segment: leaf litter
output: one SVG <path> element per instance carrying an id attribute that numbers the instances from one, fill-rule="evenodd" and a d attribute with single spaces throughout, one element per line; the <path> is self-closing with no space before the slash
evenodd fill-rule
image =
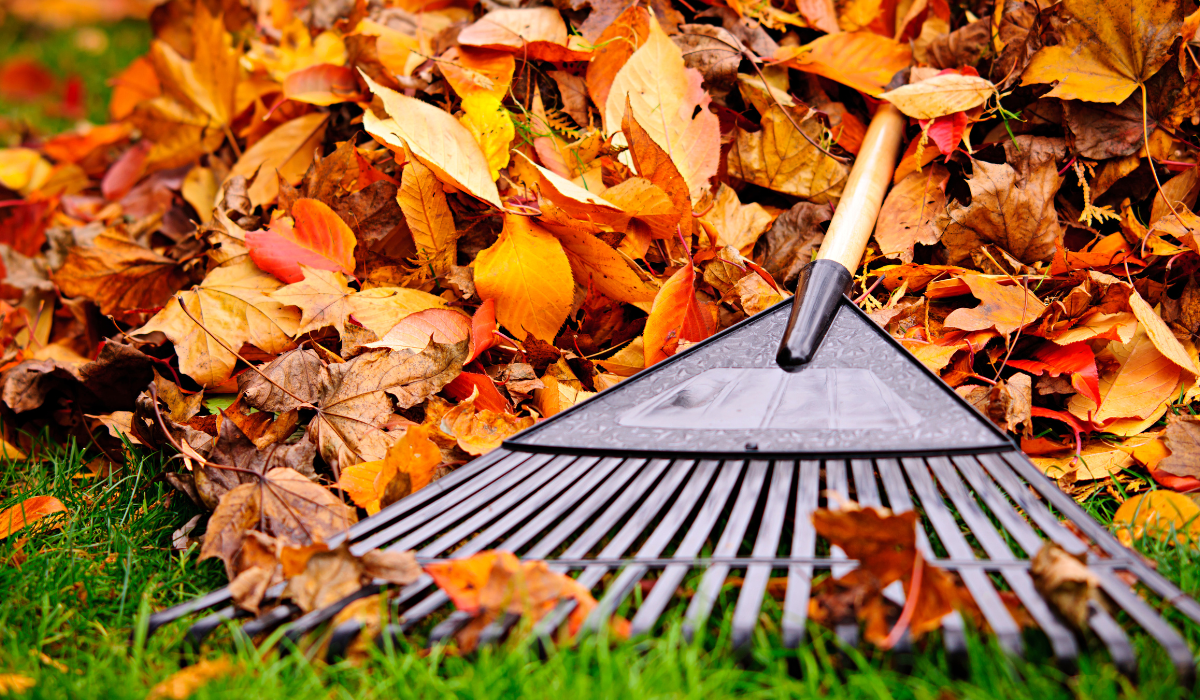
<path id="1" fill-rule="evenodd" d="M 1173 0 L 1010 2 L 959 14 L 944 4 L 777 2 L 707 7 L 600 0 L 549 5 L 452 2 L 412 9 L 399 2 L 246 3 L 239 0 L 168 0 L 150 18 L 157 34 L 149 52 L 115 77 L 110 122 L 47 138 L 6 121 L 0 159 L 0 341 L 4 456 L 36 462 L 27 428 L 96 444 L 108 469 L 120 469 L 126 441 L 180 455 L 168 482 L 211 512 L 200 555 L 222 560 L 242 606 L 256 611 L 268 586 L 288 578 L 291 600 L 310 609 L 375 580 L 402 584 L 418 574 L 415 559 L 327 548 L 326 541 L 349 525 L 497 447 L 504 438 L 783 300 L 820 243 L 875 105 L 886 99 L 910 118 L 904 153 L 852 292 L 857 304 L 980 411 L 1015 436 L 1035 462 L 1079 500 L 1104 490 L 1123 503 L 1116 520 L 1133 536 L 1189 539 L 1200 485 L 1196 333 L 1200 330 L 1200 219 L 1196 218 L 1200 68 L 1192 42 L 1200 17 Z M 905 516 L 850 506 L 816 515 L 819 529 L 864 563 L 848 577 L 820 582 L 815 619 L 864 622 L 873 641 L 888 647 L 901 620 L 915 634 L 934 628 L 940 612 L 972 606 L 952 577 L 922 564 Z M 565 597 L 590 610 L 591 595 L 543 564 L 495 551 L 426 568 L 462 609 L 477 616 L 458 641 L 465 650 L 491 618 L 515 610 L 535 617 Z M 1044 594 L 1072 618 L 1095 587 L 1064 552 L 1043 552 L 1035 565 Z M 33 497 L 1 516 L 6 535 L 62 507 Z M 379 605 L 366 598 L 342 613 L 370 618 Z M 170 697 L 203 680 L 194 673 L 158 693 Z M 908 591 L 906 605 L 881 594 L 896 581 Z"/>

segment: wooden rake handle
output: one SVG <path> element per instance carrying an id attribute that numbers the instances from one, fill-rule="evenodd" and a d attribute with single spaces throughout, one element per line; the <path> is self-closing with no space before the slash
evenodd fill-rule
<path id="1" fill-rule="evenodd" d="M 815 260 L 802 271 L 793 302 L 792 312 L 777 355 L 777 363 L 787 371 L 798 371 L 814 357 L 852 280 L 852 272 L 857 268 L 872 232 L 893 174 L 905 125 L 905 117 L 891 104 L 883 103 L 873 117 L 844 188 L 843 194 Z"/>

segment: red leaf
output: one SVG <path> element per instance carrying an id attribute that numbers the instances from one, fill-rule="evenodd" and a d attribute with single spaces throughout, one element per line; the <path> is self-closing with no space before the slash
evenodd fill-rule
<path id="1" fill-rule="evenodd" d="M 474 402 L 477 407 L 498 412 L 510 412 L 509 403 L 496 387 L 492 379 L 485 374 L 469 372 L 463 372 L 443 388 L 443 393 L 448 397 L 457 402 L 463 401 L 469 398 L 476 388 L 479 394 Z"/>
<path id="2" fill-rule="evenodd" d="M 109 169 L 105 174 L 101 182 L 101 191 L 105 198 L 111 201 L 121 200 L 133 187 L 144 173 L 146 160 L 152 148 L 152 144 L 144 139 L 125 152 Z"/>
<path id="3" fill-rule="evenodd" d="M 476 311 L 471 321 L 471 347 L 468 358 L 464 364 L 470 363 L 476 359 L 485 351 L 497 343 L 497 324 L 494 299 L 486 299 Z"/>
<path id="4" fill-rule="evenodd" d="M 429 345 L 430 340 L 443 344 L 455 344 L 467 339 L 471 333 L 471 319 L 459 311 L 441 308 L 433 308 L 407 315 L 386 333 L 379 341 L 368 343 L 367 347 L 386 347 L 394 349 L 403 349 L 421 352 Z"/>
<path id="5" fill-rule="evenodd" d="M 644 332 L 645 361 L 648 367 L 674 354 L 681 341 L 697 342 L 713 334 L 715 327 L 714 309 L 709 304 L 703 304 L 697 300 L 695 290 L 695 268 L 689 259 L 687 265 L 674 273 L 663 285 L 654 300 Z"/>
<path id="6" fill-rule="evenodd" d="M 1011 360 L 1008 365 L 1036 373 L 1046 372 L 1053 376 L 1070 373 L 1072 386 L 1083 395 L 1100 405 L 1098 373 L 1094 355 L 1088 343 L 1082 341 L 1063 346 L 1052 343 L 1045 343 L 1034 352 L 1032 360 Z"/>
<path id="7" fill-rule="evenodd" d="M 1159 484 L 1174 491 L 1182 493 L 1188 493 L 1200 490 L 1200 480 L 1193 477 L 1177 476 L 1161 470 L 1151 469 L 1150 474 L 1155 481 Z"/>
<path id="8" fill-rule="evenodd" d="M 296 223 L 292 225 L 284 219 L 276 219 L 267 230 L 248 232 L 245 237 L 250 257 L 259 268 L 286 283 L 291 284 L 305 279 L 300 267 L 301 263 L 312 268 L 337 271 L 352 275 L 355 267 L 354 252 L 356 240 L 353 232 L 333 210 L 318 200 L 302 198 L 296 201 L 291 211 Z"/>
<path id="9" fill-rule="evenodd" d="M 54 90 L 56 82 L 55 76 L 37 61 L 30 58 L 13 58 L 0 65 L 0 97 L 13 102 L 34 102 Z"/>
<path id="10" fill-rule="evenodd" d="M 928 134 L 943 155 L 949 155 L 953 153 L 961 142 L 964 131 L 969 122 L 967 112 L 959 112 L 929 120 L 919 120 L 923 130 L 931 120 L 932 124 L 928 128 Z"/>

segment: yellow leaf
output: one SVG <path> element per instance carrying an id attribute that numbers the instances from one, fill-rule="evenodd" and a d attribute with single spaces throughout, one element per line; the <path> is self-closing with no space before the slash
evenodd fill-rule
<path id="1" fill-rule="evenodd" d="M 373 93 L 381 98 L 389 119 L 379 119 L 369 108 L 363 115 L 365 129 L 380 141 L 393 148 L 406 148 L 418 159 L 437 174 L 438 178 L 498 208 L 502 207 L 494 180 L 489 177 L 490 168 L 487 158 L 470 132 L 451 115 L 440 109 L 416 99 L 407 97 L 378 84 L 364 76 Z"/>
<path id="2" fill-rule="evenodd" d="M 1176 393 L 1182 371 L 1179 366 L 1164 356 L 1154 345 L 1144 328 L 1140 327 L 1130 342 L 1122 344 L 1114 341 L 1107 347 L 1118 364 L 1116 369 L 1104 372 L 1100 378 L 1101 404 L 1097 407 L 1095 403 L 1080 393 L 1073 396 L 1068 403 L 1068 411 L 1077 417 L 1089 420 L 1098 428 L 1115 419 L 1134 418 L 1146 418 Z"/>
<path id="3" fill-rule="evenodd" d="M 487 160 L 490 176 L 494 181 L 499 175 L 499 170 L 509 164 L 509 147 L 515 135 L 515 126 L 508 111 L 494 95 L 480 93 L 467 95 L 462 101 L 463 116 L 459 120 L 475 139 Z"/>
<path id="4" fill-rule="evenodd" d="M 156 685 L 147 696 L 147 700 L 184 700 L 209 682 L 217 678 L 230 677 L 236 674 L 237 669 L 227 656 L 212 660 L 206 659 L 178 671 Z"/>
<path id="5" fill-rule="evenodd" d="M 280 175 L 291 185 L 298 184 L 312 162 L 316 149 L 324 135 L 328 114 L 320 112 L 313 112 L 288 122 L 276 128 L 246 151 L 230 171 L 230 176 L 241 176 L 254 179 L 247 192 L 252 204 L 258 206 L 269 203 L 278 196 L 278 184 Z"/>
<path id="6" fill-rule="evenodd" d="M 969 110 L 984 103 L 991 95 L 996 93 L 996 87 L 991 81 L 975 76 L 948 73 L 939 75 L 880 94 L 879 98 L 890 102 L 906 115 L 912 118 L 925 120 Z"/>
<path id="7" fill-rule="evenodd" d="M 191 169 L 185 178 L 181 187 L 181 195 L 195 210 L 202 223 L 207 224 L 212 220 L 214 207 L 219 188 L 219 184 L 211 168 L 198 166 Z"/>
<path id="8" fill-rule="evenodd" d="M 1157 490 L 1133 496 L 1119 507 L 1113 518 L 1113 528 L 1120 528 L 1116 534 L 1128 545 L 1131 540 L 1147 536 L 1160 540 L 1167 540 L 1174 533 L 1176 543 L 1185 544 L 1194 540 L 1197 533 L 1197 518 L 1200 514 L 1200 506 L 1186 496 L 1172 491 Z"/>
<path id="9" fill-rule="evenodd" d="M 608 134 L 623 145 L 622 123 L 628 99 L 635 120 L 669 156 L 688 186 L 693 202 L 707 189 L 709 181 L 717 172 L 720 147 L 719 119 L 707 108 L 711 99 L 701 87 L 702 77 L 697 70 L 686 67 L 681 50 L 652 19 L 648 39 L 629 59 L 614 78 L 604 109 L 604 123 Z"/>
<path id="10" fill-rule="evenodd" d="M 144 326 L 133 333 L 140 336 L 160 331 L 174 344 L 182 371 L 204 387 L 222 384 L 230 377 L 237 360 L 233 352 L 247 343 L 274 355 L 290 348 L 299 322 L 300 312 L 266 296 L 283 286 L 276 278 L 260 270 L 247 257 L 237 262 L 212 270 L 197 288 L 179 293 Z M 180 308 L 179 299 L 183 302 L 195 321 Z"/>
<path id="11" fill-rule="evenodd" d="M 1119 0 L 1115 3 L 1098 0 L 1064 0 L 1063 9 L 1072 20 L 1063 27 L 1061 40 L 1057 45 L 1045 47 L 1032 57 L 1022 76 L 1022 85 L 1037 83 L 1058 83 L 1045 97 L 1117 104 L 1122 102 L 1163 66 L 1170 56 L 1169 49 L 1179 34 L 1183 19 L 1183 4 L 1174 0 Z"/>
<path id="12" fill-rule="evenodd" d="M 37 189 L 48 179 L 52 171 L 52 166 L 37 150 L 25 148 L 0 149 L 0 185 L 20 193 L 24 196 Z"/>
<path id="13" fill-rule="evenodd" d="M 749 255 L 756 241 L 771 225 L 774 219 L 759 203 L 752 203 L 743 205 L 733 189 L 722 183 L 717 192 L 713 206 L 703 218 L 712 224 L 718 235 L 715 247 L 734 246 L 742 255 Z"/>
<path id="14" fill-rule="evenodd" d="M 36 681 L 32 678 L 19 674 L 4 673 L 6 674 L 0 674 L 0 695 L 17 694 L 23 693 L 36 685 Z"/>
<path id="15" fill-rule="evenodd" d="M 421 290 L 396 287 L 378 287 L 362 291 L 355 291 L 349 287 L 347 278 L 341 272 L 322 270 L 301 266 L 305 276 L 303 280 L 268 293 L 271 299 L 300 309 L 303 314 L 299 321 L 295 336 L 330 326 L 335 327 L 344 337 L 346 320 L 352 316 L 356 323 L 381 336 L 410 314 L 427 309 L 445 307 L 445 300 Z"/>
<path id="16" fill-rule="evenodd" d="M 412 234 L 419 256 L 418 261 L 421 267 L 431 267 L 435 276 L 444 275 L 455 262 L 457 233 L 452 215 L 442 186 L 432 171 L 416 159 L 405 164 L 397 200 Z"/>
<path id="17" fill-rule="evenodd" d="M 530 334 L 539 339 L 552 343 L 571 309 L 574 287 L 570 264 L 561 244 L 555 237 L 525 217 L 506 213 L 504 227 L 496 243 L 478 254 L 474 264 L 476 289 L 482 299 L 495 299 L 497 318 L 517 339 L 523 340 Z"/>
<path id="18" fill-rule="evenodd" d="M 1156 348 L 1168 359 L 1183 369 L 1194 375 L 1200 374 L 1200 368 L 1197 368 L 1194 353 L 1189 353 L 1174 335 L 1168 325 L 1149 305 L 1136 290 L 1132 290 L 1129 299 L 1129 303 L 1132 311 L 1139 321 Z"/>
<path id="19" fill-rule="evenodd" d="M 772 105 L 762 117 L 762 130 L 753 132 L 737 128 L 735 143 L 728 156 L 729 176 L 782 193 L 805 198 L 817 203 L 831 202 L 840 197 L 848 174 L 848 167 L 821 152 L 812 142 L 818 142 L 823 138 L 824 130 L 815 120 L 800 120 L 793 111 L 792 118 L 778 105 Z M 794 122 L 811 138 L 811 142 L 799 133 Z"/>
<path id="20" fill-rule="evenodd" d="M 1097 444 L 1089 445 L 1082 450 L 1078 459 L 1075 455 L 1067 455 L 1060 457 L 1033 457 L 1029 458 L 1048 476 L 1057 479 L 1074 472 L 1076 482 L 1099 480 L 1106 480 L 1113 474 L 1133 465 L 1135 461 L 1130 452 L 1148 439 L 1132 438 L 1119 445 Z"/>

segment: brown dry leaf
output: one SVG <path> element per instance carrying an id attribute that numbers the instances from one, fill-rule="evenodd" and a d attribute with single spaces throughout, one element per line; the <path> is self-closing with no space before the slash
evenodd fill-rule
<path id="1" fill-rule="evenodd" d="M 313 350 L 300 350 L 284 355 L 261 368 L 260 373 L 239 376 L 239 386 L 249 404 L 261 410 L 280 412 L 307 406 L 318 410 L 308 428 L 324 460 L 339 474 L 341 469 L 360 462 L 382 460 L 397 437 L 384 430 L 393 412 L 391 394 L 400 408 L 413 407 L 441 389 L 460 373 L 468 348 L 468 341 L 453 345 L 431 344 L 421 353 L 396 352 L 385 349 L 371 349 L 343 363 L 324 365 Z"/>
<path id="2" fill-rule="evenodd" d="M 137 244 L 120 231 L 109 229 L 95 237 L 90 246 L 72 246 L 63 265 L 54 273 L 53 278 L 65 295 L 80 296 L 95 300 L 103 314 L 108 315 L 130 310 L 161 307 L 189 280 L 175 261 Z"/>
<path id="3" fill-rule="evenodd" d="M 294 335 L 298 336 L 330 326 L 336 328 L 341 336 L 345 337 L 347 324 L 351 320 L 381 337 L 408 315 L 428 309 L 446 306 L 443 299 L 419 290 L 399 287 L 377 287 L 357 292 L 350 287 L 346 276 L 340 272 L 314 269 L 302 265 L 304 280 L 269 292 L 271 299 L 301 310 L 302 315 Z"/>
<path id="4" fill-rule="evenodd" d="M 681 50 L 662 30 L 657 21 L 651 19 L 647 41 L 632 54 L 614 78 L 603 109 L 605 127 L 609 136 L 621 133 L 626 117 L 635 120 L 668 155 L 685 181 L 692 199 L 696 199 L 709 188 L 709 180 L 717 173 L 720 145 L 718 118 L 707 108 L 711 99 L 701 88 L 703 78 L 699 72 L 686 66 Z M 632 113 L 627 115 L 627 102 Z"/>
<path id="5" fill-rule="evenodd" d="M 1157 468 L 1174 475 L 1200 478 L 1200 423 L 1187 417 L 1174 420 L 1168 424 L 1165 435 L 1166 446 L 1170 451 L 1170 455 L 1158 462 Z"/>
<path id="6" fill-rule="evenodd" d="M 729 154 L 728 166 L 729 174 L 748 183 L 820 203 L 835 201 L 840 197 L 849 169 L 846 165 L 831 158 L 814 145 L 824 138 L 824 129 L 813 119 L 804 119 L 802 115 L 785 113 L 784 108 L 773 104 L 762 117 L 762 129 L 754 133 L 737 128 L 734 145 Z M 809 136 L 807 140 L 801 133 L 800 129 Z"/>
<path id="7" fill-rule="evenodd" d="M 266 296 L 283 285 L 272 276 L 259 270 L 249 259 L 244 260 L 212 270 L 199 286 L 176 296 L 144 326 L 134 332 L 135 336 L 145 337 L 159 331 L 175 345 L 181 371 L 203 386 L 215 386 L 228 380 L 238 359 L 234 354 L 246 343 L 272 355 L 289 349 L 297 331 L 300 315 L 298 311 Z M 181 309 L 179 301 L 187 310 Z"/>
<path id="8" fill-rule="evenodd" d="M 1001 284 L 997 281 L 981 275 L 969 275 L 961 279 L 981 303 L 977 307 L 955 310 L 948 315 L 944 322 L 946 326 L 969 331 L 975 331 L 993 328 L 1006 337 L 1015 331 L 1025 327 L 1037 320 L 1047 308 L 1035 295 L 1022 286 Z"/>
<path id="9" fill-rule="evenodd" d="M 347 544 L 343 544 L 334 550 L 304 552 L 307 556 L 303 570 L 289 578 L 285 594 L 305 613 L 331 605 L 358 591 L 364 583 L 364 568 L 360 560 L 352 555 Z"/>
<path id="10" fill-rule="evenodd" d="M 958 387 L 956 391 L 1003 430 L 1016 433 L 1023 426 L 1028 429 L 1031 418 L 1032 392 L 1032 380 L 1029 374 L 1017 373 L 1008 379 L 998 381 L 994 386 L 982 387 L 977 385 Z"/>
<path id="11" fill-rule="evenodd" d="M 1062 235 L 1054 205 L 1054 197 L 1062 181 L 1053 162 L 1042 162 L 1023 175 L 1009 165 L 976 160 L 972 162 L 973 173 L 968 182 L 971 193 L 971 203 L 965 207 L 957 203 L 948 208 L 948 218 L 941 239 L 947 250 L 948 263 L 955 264 L 969 257 L 971 253 L 985 243 L 994 243 L 1022 262 L 1029 264 L 1050 259 Z"/>
<path id="12" fill-rule="evenodd" d="M 230 177 L 242 176 L 252 181 L 247 193 L 252 205 L 259 206 L 273 201 L 278 194 L 280 178 L 293 186 L 299 183 L 313 161 L 315 151 L 322 141 L 329 114 L 315 112 L 297 118 L 276 128 L 244 153 L 230 171 Z"/>
<path id="13" fill-rule="evenodd" d="M 317 451 L 316 446 L 307 434 L 300 442 L 289 444 L 273 444 L 261 449 L 247 437 L 233 420 L 223 420 L 220 425 L 219 436 L 208 455 L 208 459 L 212 464 L 203 464 L 192 471 L 197 492 L 206 507 L 215 508 L 223 494 L 241 484 L 258 482 L 257 476 L 279 467 L 287 467 L 315 479 L 312 463 Z"/>
<path id="14" fill-rule="evenodd" d="M 1073 556 L 1056 543 L 1046 542 L 1033 558 L 1030 574 L 1038 591 L 1054 610 L 1077 629 L 1086 629 L 1090 602 L 1101 603 L 1098 576 L 1087 567 L 1085 555 Z"/>
<path id="15" fill-rule="evenodd" d="M 1044 47 L 1033 57 L 1022 76 L 1022 85 L 1034 83 L 1056 84 L 1047 96 L 1096 102 L 1121 103 L 1168 61 L 1170 48 L 1178 36 L 1183 19 L 1183 4 L 1169 0 L 1132 0 L 1117 10 L 1099 0 L 1064 0 L 1062 8 L 1069 20 L 1063 28 L 1059 45 Z"/>
<path id="16" fill-rule="evenodd" d="M 236 577 L 234 560 L 242 546 L 247 531 L 258 525 L 262 515 L 260 485 L 256 483 L 247 483 L 236 487 L 221 496 L 219 503 L 210 517 L 200 554 L 200 560 L 216 557 L 224 561 L 227 574 L 231 581 Z"/>
<path id="17" fill-rule="evenodd" d="M 940 240 L 942 232 L 939 219 L 945 216 L 947 201 L 945 190 L 949 177 L 949 172 L 942 164 L 934 164 L 920 172 L 913 172 L 896 184 L 886 197 L 877 221 L 874 236 L 884 256 L 899 258 L 903 262 L 912 262 L 915 244 L 934 245 Z"/>
<path id="18" fill-rule="evenodd" d="M 262 514 L 267 531 L 278 539 L 285 546 L 301 547 L 321 543 L 333 535 L 342 532 L 358 520 L 354 509 L 346 505 L 328 490 L 296 471 L 288 468 L 277 468 L 267 472 L 260 486 L 254 484 L 253 488 L 261 488 Z"/>

